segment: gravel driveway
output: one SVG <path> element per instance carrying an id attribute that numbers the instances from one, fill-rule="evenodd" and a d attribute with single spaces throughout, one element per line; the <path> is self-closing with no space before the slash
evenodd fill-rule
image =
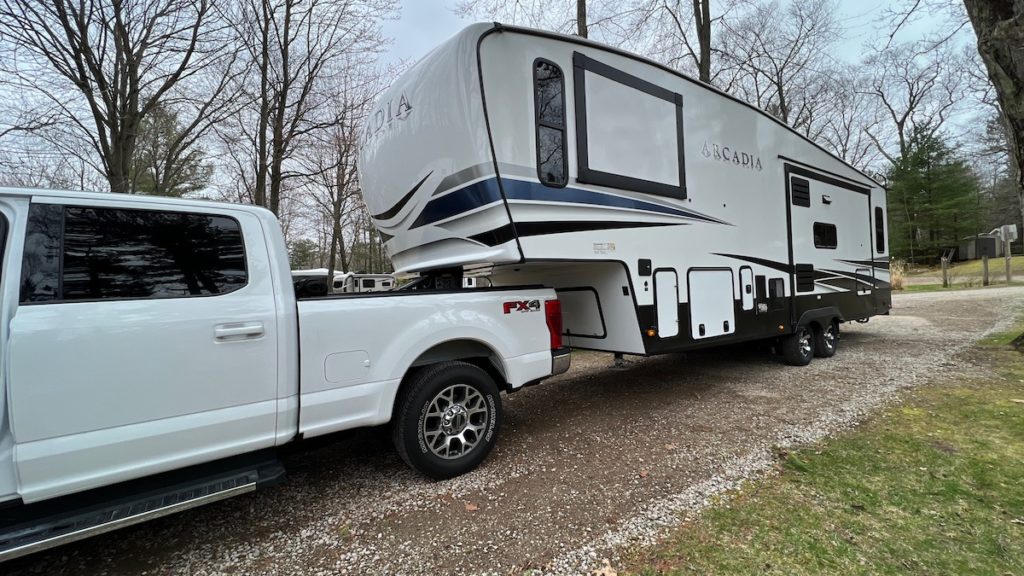
<path id="1" fill-rule="evenodd" d="M 905 388 L 983 370 L 957 354 L 996 324 L 1006 327 L 1012 315 L 1024 311 L 1024 287 L 981 290 L 897 295 L 894 316 L 877 318 L 865 325 L 845 325 L 838 355 L 798 369 L 780 364 L 763 351 L 741 348 L 633 360 L 623 369 L 612 369 L 610 355 L 590 353 L 575 354 L 573 370 L 540 386 L 507 397 L 505 427 L 495 450 L 479 470 L 448 482 L 430 482 L 405 469 L 380 429 L 353 433 L 338 442 L 288 458 L 289 480 L 276 487 L 2 565 L 4 574 L 365 574 L 516 573 L 536 568 L 544 573 L 585 574 L 630 546 L 649 544 L 680 519 L 698 512 L 711 497 L 771 468 L 777 448 L 814 440 L 853 424 Z"/>

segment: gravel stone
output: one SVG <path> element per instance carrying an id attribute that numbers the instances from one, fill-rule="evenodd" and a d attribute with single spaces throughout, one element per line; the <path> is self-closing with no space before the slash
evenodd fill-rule
<path id="1" fill-rule="evenodd" d="M 986 333 L 1007 328 L 1024 309 L 1024 287 L 978 290 L 894 295 L 894 314 L 863 324 L 844 324 L 837 356 L 800 368 L 785 366 L 762 348 L 742 346 L 648 358 L 628 357 L 625 368 L 613 369 L 611 354 L 574 353 L 572 370 L 541 385 L 505 397 L 505 426 L 495 450 L 480 469 L 456 479 L 434 483 L 406 469 L 392 449 L 385 429 L 356 431 L 312 450 L 287 456 L 288 478 L 279 486 L 4 564 L 4 574 L 179 574 L 183 575 L 370 574 L 586 574 L 600 568 L 608 558 L 612 567 L 629 548 L 651 545 L 681 522 L 696 515 L 743 482 L 774 473 L 778 451 L 815 441 L 857 424 L 909 388 L 957 377 L 988 374 L 961 352 Z"/>

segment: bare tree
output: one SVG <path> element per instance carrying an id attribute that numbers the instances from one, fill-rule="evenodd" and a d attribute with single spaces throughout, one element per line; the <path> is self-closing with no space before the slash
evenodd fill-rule
<path id="1" fill-rule="evenodd" d="M 551 30 L 567 34 L 574 34 L 584 38 L 594 38 L 614 45 L 629 35 L 625 16 L 634 9 L 628 2 L 617 2 L 613 0 L 456 0 L 455 13 L 464 17 L 492 19 L 511 24 Z"/>
<path id="2" fill-rule="evenodd" d="M 60 122 L 60 114 L 51 107 L 35 99 L 31 99 L 19 90 L 18 83 L 5 78 L 0 80 L 0 90 L 5 96 L 0 107 L 0 141 L 7 137 L 38 133 L 53 127 Z"/>
<path id="3" fill-rule="evenodd" d="M 894 165 L 908 156 L 910 135 L 916 130 L 927 130 L 931 135 L 941 130 L 960 105 L 966 89 L 963 58 L 950 47 L 922 52 L 918 44 L 899 44 L 885 49 L 871 56 L 866 63 L 870 71 L 870 78 L 865 90 L 881 108 L 884 120 L 867 131 L 882 155 Z"/>
<path id="4" fill-rule="evenodd" d="M 632 47 L 675 68 L 682 68 L 684 63 L 690 64 L 700 80 L 706 83 L 712 83 L 712 25 L 723 18 L 723 13 L 712 18 L 710 0 L 635 0 L 629 13 L 631 20 L 629 27 L 632 38 Z M 721 2 L 726 11 L 736 0 L 725 0 Z"/>
<path id="5" fill-rule="evenodd" d="M 577 26 L 577 35 L 583 38 L 588 38 L 587 0 L 576 0 L 577 10 L 576 24 Z"/>
<path id="6" fill-rule="evenodd" d="M 376 57 L 386 44 L 380 29 L 381 20 L 396 14 L 396 0 L 240 0 L 234 18 L 239 38 L 251 67 L 250 75 L 239 80 L 247 104 L 217 131 L 227 151 L 228 165 L 244 183 L 249 201 L 266 207 L 280 215 L 287 180 L 304 175 L 290 163 L 298 146 L 306 136 L 329 129 L 338 124 L 339 118 L 328 114 L 332 82 L 344 69 L 343 62 L 361 57 Z"/>
<path id="7" fill-rule="evenodd" d="M 828 50 L 839 37 L 839 28 L 835 16 L 836 8 L 833 1 L 805 0 L 793 0 L 784 6 L 777 1 L 747 5 L 747 10 L 730 22 L 723 23 L 726 29 L 721 42 L 722 57 L 730 61 L 735 78 L 729 84 L 741 97 L 776 116 L 788 124 L 800 119 L 800 114 L 793 111 L 798 107 L 793 96 L 794 91 L 817 80 L 815 78 L 828 63 Z M 805 107 L 812 102 L 808 98 L 800 105 Z"/>
<path id="8" fill-rule="evenodd" d="M 934 23 L 930 32 L 923 37 L 915 40 L 926 50 L 944 47 L 954 40 L 960 37 L 960 33 L 968 26 L 968 18 L 961 0 L 898 0 L 882 7 L 879 22 L 888 31 L 882 51 L 900 42 L 897 37 L 913 23 L 926 15 Z"/>
<path id="9" fill-rule="evenodd" d="M 350 270 L 345 230 L 351 226 L 354 214 L 361 206 L 360 198 L 361 190 L 357 168 L 360 133 L 371 111 L 373 102 L 380 91 L 379 72 L 360 62 L 348 69 L 336 87 L 330 114 L 338 120 L 333 126 L 309 139 L 298 158 L 306 177 L 306 197 L 314 207 L 321 222 L 326 249 L 326 264 L 331 278 L 339 263 L 342 270 Z"/>
<path id="10" fill-rule="evenodd" d="M 56 0 L 42 3 L 35 0 L 0 0 L 0 32 L 4 39 L 3 73 L 15 77 L 20 85 L 33 91 L 49 103 L 47 110 L 56 111 L 66 131 L 76 132 L 96 154 L 98 167 L 114 192 L 133 192 L 131 174 L 139 128 L 144 118 L 161 104 L 175 96 L 175 90 L 201 72 L 222 61 L 225 53 L 221 24 L 210 0 Z M 187 149 L 206 125 L 220 93 L 216 88 L 201 99 L 194 120 L 186 123 L 177 149 Z"/>
<path id="11" fill-rule="evenodd" d="M 837 68 L 830 75 L 823 100 L 829 108 L 822 115 L 821 127 L 816 140 L 844 161 L 862 170 L 868 170 L 875 162 L 880 153 L 866 132 L 878 123 L 878 109 L 872 97 L 865 92 L 865 81 L 858 66 L 848 65 Z"/>

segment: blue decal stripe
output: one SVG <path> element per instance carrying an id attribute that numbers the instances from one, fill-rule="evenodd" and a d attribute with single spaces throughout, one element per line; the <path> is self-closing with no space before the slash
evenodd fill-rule
<path id="1" fill-rule="evenodd" d="M 428 202 L 421 213 L 411 225 L 410 229 L 415 228 L 451 217 L 497 201 L 501 200 L 501 195 L 496 179 L 492 178 L 475 183 L 456 191 L 434 199 Z"/>
<path id="2" fill-rule="evenodd" d="M 537 182 L 509 179 L 501 179 L 508 200 L 528 200 L 567 203 L 630 209 L 674 216 L 714 223 L 726 223 L 698 213 L 625 197 L 575 188 L 550 188 Z M 449 218 L 488 204 L 501 200 L 501 193 L 496 178 L 490 178 L 470 185 L 429 201 L 409 228 L 415 228 Z"/>
<path id="3" fill-rule="evenodd" d="M 509 199 L 560 202 L 583 204 L 631 209 L 673 215 L 717 223 L 720 221 L 696 213 L 630 198 L 575 188 L 552 188 L 536 183 L 526 181 L 503 179 L 506 195 Z"/>

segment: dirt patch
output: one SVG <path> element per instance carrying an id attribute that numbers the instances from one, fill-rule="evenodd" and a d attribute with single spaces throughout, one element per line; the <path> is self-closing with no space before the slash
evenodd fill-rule
<path id="1" fill-rule="evenodd" d="M 629 547 L 649 544 L 682 519 L 698 513 L 716 494 L 772 467 L 778 450 L 817 439 L 850 426 L 909 387 L 984 370 L 959 352 L 997 325 L 1003 329 L 1024 296 L 1024 287 L 974 291 L 896 295 L 894 314 L 863 325 L 844 325 L 839 352 L 833 359 L 817 359 L 807 368 L 786 367 L 760 349 L 736 348 L 644 359 L 627 357 L 627 367 L 613 370 L 610 354 L 578 353 L 570 373 L 506 398 L 506 425 L 495 451 L 478 471 L 446 482 L 430 482 L 405 469 L 379 430 L 356 432 L 339 443 L 289 459 L 290 478 L 281 486 L 4 565 L 7 574 L 318 574 L 370 574 L 503 573 L 536 570 L 546 573 L 584 573 Z"/>

